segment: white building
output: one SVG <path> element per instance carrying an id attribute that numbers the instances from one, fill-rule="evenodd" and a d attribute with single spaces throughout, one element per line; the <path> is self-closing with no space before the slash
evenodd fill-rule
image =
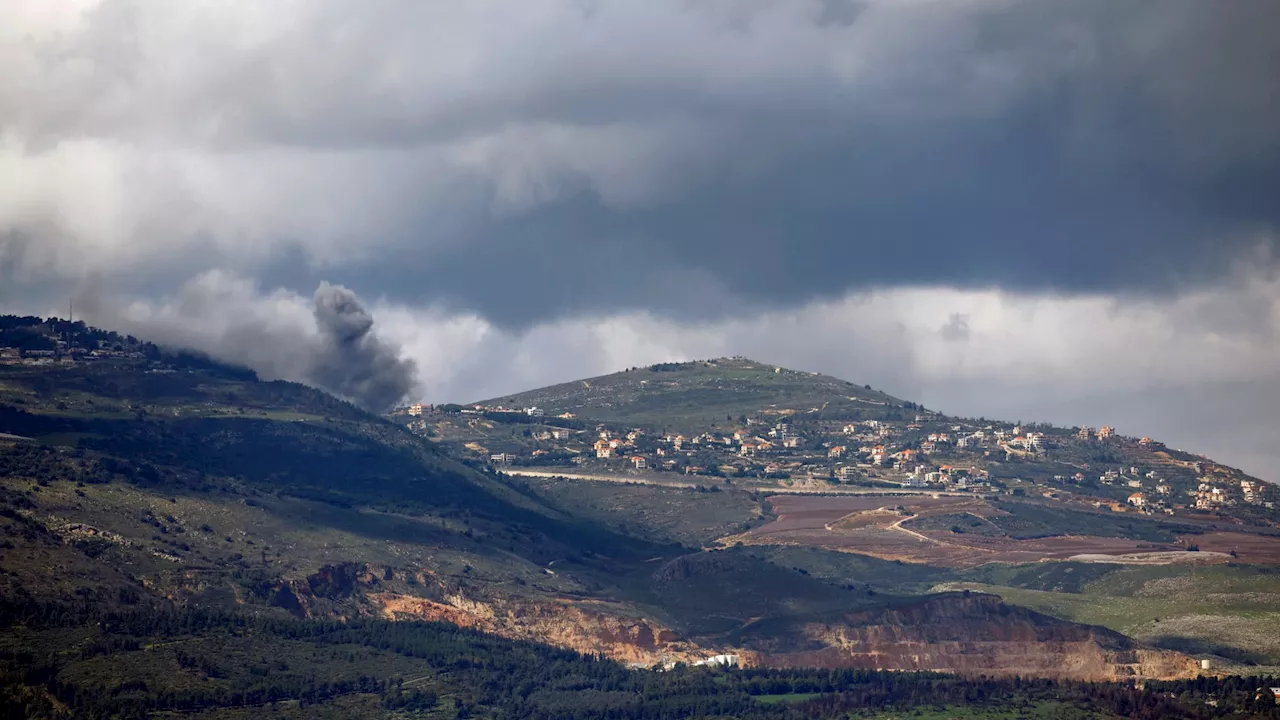
<path id="1" fill-rule="evenodd" d="M 694 663 L 695 666 L 714 666 L 737 667 L 741 666 L 741 660 L 739 655 L 721 654 Z"/>

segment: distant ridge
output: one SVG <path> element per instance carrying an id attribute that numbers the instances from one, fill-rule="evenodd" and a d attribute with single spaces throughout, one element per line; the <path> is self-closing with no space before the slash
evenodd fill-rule
<path id="1" fill-rule="evenodd" d="M 547 415 L 571 414 L 580 418 L 611 422 L 659 425 L 674 430 L 702 428 L 763 410 L 783 416 L 804 413 L 822 413 L 824 417 L 853 420 L 880 419 L 904 419 L 906 414 L 922 410 L 918 405 L 856 383 L 817 373 L 794 370 L 741 357 L 661 363 L 480 401 L 480 405 L 518 409 L 537 408 Z"/>

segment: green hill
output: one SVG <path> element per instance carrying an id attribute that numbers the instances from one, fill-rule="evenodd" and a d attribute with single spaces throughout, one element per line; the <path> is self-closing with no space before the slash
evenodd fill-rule
<path id="1" fill-rule="evenodd" d="M 791 370 L 740 358 L 721 358 L 713 360 L 658 364 L 482 401 L 482 405 L 520 409 L 537 407 L 549 415 L 571 413 L 582 418 L 646 426 L 657 426 L 680 432 L 698 431 L 762 411 L 780 416 L 821 413 L 823 417 L 836 420 L 900 419 L 917 406 L 864 386 L 825 375 Z"/>
<path id="2" fill-rule="evenodd" d="M 1002 638 L 999 599 L 963 604 L 955 594 L 921 594 L 871 582 L 899 566 L 830 555 L 830 577 L 747 548 L 716 550 L 693 547 L 768 513 L 768 500 L 747 492 L 675 490 L 629 500 L 638 513 L 620 513 L 617 498 L 571 498 L 449 456 L 433 441 L 314 389 L 291 383 L 261 381 L 250 372 L 124 339 L 122 354 L 99 360 L 6 355 L 0 365 L 0 715 L 34 717 L 369 717 L 841 717 L 860 688 L 897 683 L 884 672 L 793 669 L 722 676 L 703 670 L 657 675 L 633 672 L 600 656 L 641 664 L 694 661 L 723 650 L 770 653 L 798 665 L 830 640 L 816 635 L 808 645 L 779 640 L 856 622 L 892 628 L 906 607 L 954 610 L 956 631 L 996 645 L 994 659 L 1022 658 L 1027 648 Z M 733 360 L 620 373 L 596 384 L 623 392 L 629 383 L 658 379 L 673 398 L 708 401 L 677 418 L 692 423 L 763 403 L 784 412 L 839 391 L 822 413 L 900 413 L 910 410 L 892 398 L 828 378 Z M 1098 633 L 1042 616 L 1025 616 L 1028 629 L 1069 636 L 1092 648 Z M 913 695 L 951 703 L 966 684 L 927 679 Z M 809 698 L 812 692 L 832 695 L 824 708 L 759 703 L 753 696 Z M 1030 700 L 1018 688 L 992 680 L 986 691 L 1008 703 Z M 637 524 L 669 520 L 667 529 L 622 526 L 622 516 Z M 895 628 L 890 635 L 911 646 L 913 629 Z"/>
<path id="3" fill-rule="evenodd" d="M 65 540 L 0 557 L 8 583 L 28 594 L 78 595 L 118 581 L 120 563 L 156 569 L 156 576 L 132 571 L 132 580 L 165 592 L 179 592 L 167 583 L 196 584 L 209 596 L 240 596 L 267 575 L 275 582 L 305 577 L 342 562 L 424 562 L 432 552 L 452 557 L 459 567 L 491 567 L 507 581 L 540 575 L 541 564 L 586 552 L 624 561 L 658 552 L 658 548 L 617 535 L 568 516 L 499 476 L 479 471 L 441 454 L 434 445 L 383 419 L 303 385 L 248 379 L 214 369 L 158 372 L 144 364 L 112 363 L 46 367 L 0 365 L 0 459 L 12 524 L 46 528 L 49 538 Z M 117 562 L 85 564 L 75 552 L 68 564 L 84 568 L 84 577 L 46 575 L 21 566 L 73 551 L 81 538 Z M 384 544 L 392 541 L 405 544 L 392 552 Z"/>

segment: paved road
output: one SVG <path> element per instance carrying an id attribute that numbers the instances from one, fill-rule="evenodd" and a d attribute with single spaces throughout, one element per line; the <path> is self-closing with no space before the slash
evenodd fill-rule
<path id="1" fill-rule="evenodd" d="M 612 475 L 553 470 L 538 470 L 522 468 L 508 468 L 503 471 L 507 475 L 544 478 L 558 478 L 577 481 L 623 483 L 630 483 L 679 488 L 692 488 L 717 483 L 719 478 L 708 477 L 701 481 L 668 479 L 652 475 Z M 939 495 L 973 497 L 973 494 L 905 488 L 858 488 L 841 486 L 819 487 L 793 487 L 752 484 L 740 479 L 734 479 L 732 487 L 741 490 L 774 494 L 869 495 Z"/>

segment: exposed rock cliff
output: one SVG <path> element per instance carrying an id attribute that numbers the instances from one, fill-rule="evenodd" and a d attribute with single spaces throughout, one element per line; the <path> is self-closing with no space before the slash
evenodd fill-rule
<path id="1" fill-rule="evenodd" d="M 305 580 L 281 585 L 274 592 L 275 603 L 301 616 L 358 610 L 390 618 L 442 621 L 511 638 L 537 641 L 642 665 L 698 660 L 721 652 L 739 654 L 746 665 L 843 667 L 939 671 L 988 676 L 1012 675 L 1087 680 L 1193 677 L 1197 671 L 1196 661 L 1179 653 L 1151 648 L 1105 628 L 1070 623 L 1007 604 L 995 595 L 953 593 L 912 600 L 889 601 L 891 605 L 855 611 L 760 618 L 727 636 L 688 637 L 626 605 L 573 598 L 518 596 L 479 587 L 464 587 L 419 573 L 410 587 L 403 572 L 381 567 L 347 565 L 329 567 Z M 675 564 L 660 570 L 674 582 L 687 575 L 685 565 Z"/>
<path id="2" fill-rule="evenodd" d="M 538 641 L 587 653 L 604 655 L 621 661 L 649 666 L 665 662 L 699 660 L 710 653 L 681 638 L 673 631 L 650 620 L 626 617 L 590 610 L 573 601 L 541 602 L 501 599 L 477 600 L 455 594 L 438 601 L 412 596 L 389 593 L 376 593 L 368 597 L 381 608 L 382 615 L 394 619 L 419 619 L 448 622 L 497 634 L 511 638 Z"/>
<path id="3" fill-rule="evenodd" d="M 1194 660 L 1179 653 L 1147 647 L 1105 628 L 1069 623 L 1001 602 L 998 596 L 953 594 L 933 597 L 891 608 L 850 613 L 821 622 L 772 623 L 763 632 L 747 634 L 742 640 L 752 652 L 751 661 L 762 665 L 846 667 L 944 671 L 965 674 L 1012 675 L 1097 680 L 1124 678 L 1166 678 L 1194 676 L 1198 668 Z"/>

